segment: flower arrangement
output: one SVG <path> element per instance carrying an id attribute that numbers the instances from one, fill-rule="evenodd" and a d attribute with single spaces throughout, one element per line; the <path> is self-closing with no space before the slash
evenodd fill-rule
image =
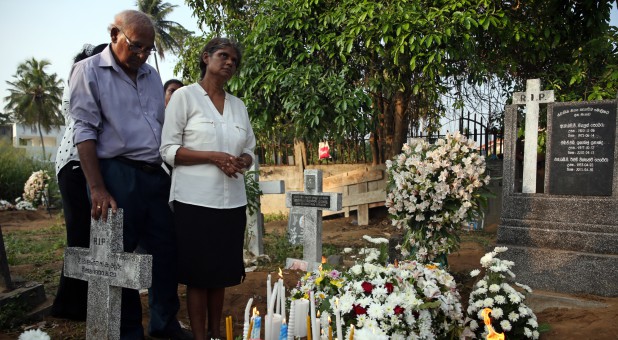
<path id="1" fill-rule="evenodd" d="M 23 199 L 28 202 L 30 202 L 34 206 L 39 206 L 45 204 L 45 200 L 47 199 L 47 195 L 50 177 L 46 170 L 38 170 L 40 171 L 33 172 L 29 178 L 26 182 L 24 188 Z"/>
<path id="2" fill-rule="evenodd" d="M 459 296 L 454 279 L 449 273 L 435 265 L 422 264 L 416 261 L 405 261 L 398 264 L 383 265 L 370 263 L 358 264 L 350 268 L 339 299 L 339 306 L 345 326 L 354 325 L 355 330 L 355 339 L 428 339 L 457 337 L 463 329 L 463 314 Z"/>
<path id="3" fill-rule="evenodd" d="M 18 340 L 50 340 L 50 336 L 46 333 L 45 332 L 40 330 L 41 329 L 37 329 L 35 330 L 28 330 L 22 333 L 18 338 Z"/>
<path id="4" fill-rule="evenodd" d="M 411 258 L 424 263 L 438 261 L 445 264 L 446 256 L 457 249 L 459 245 L 459 238 L 456 232 L 468 221 L 480 215 L 482 208 L 486 203 L 489 192 L 484 186 L 489 183 L 489 176 L 485 176 L 485 160 L 477 152 L 473 141 L 469 141 L 458 132 L 438 140 L 435 144 L 429 144 L 424 140 L 417 140 L 403 146 L 402 153 L 386 163 L 389 180 L 387 190 L 386 205 L 391 216 L 393 225 L 406 231 L 403 243 L 400 248 L 404 258 Z"/>
<path id="5" fill-rule="evenodd" d="M 475 290 L 471 292 L 467 311 L 468 317 L 466 321 L 468 328 L 480 339 L 484 339 L 488 332 L 486 326 L 482 327 L 483 323 L 482 312 L 484 308 L 491 308 L 492 325 L 498 333 L 504 332 L 507 339 L 538 339 L 539 335 L 537 319 L 532 310 L 524 304 L 525 295 L 511 286 L 507 281 L 507 276 L 514 279 L 515 275 L 510 269 L 515 264 L 511 261 L 498 259 L 498 254 L 508 251 L 506 247 L 496 247 L 493 251 L 486 254 L 481 258 L 480 262 L 485 271 L 485 275 L 475 284 Z M 524 284 L 514 283 L 524 291 L 531 292 L 530 288 Z M 472 271 L 470 275 L 475 278 L 481 271 L 477 269 Z"/>
<path id="6" fill-rule="evenodd" d="M 9 202 L 5 200 L 1 200 L 0 198 L 0 211 L 14 210 L 15 209 L 14 205 Z"/>
<path id="7" fill-rule="evenodd" d="M 345 279 L 342 273 L 324 264 L 317 269 L 304 275 L 298 282 L 296 287 L 291 290 L 291 299 L 309 299 L 309 292 L 313 290 L 315 299 L 316 307 L 322 314 L 331 310 L 330 297 L 335 296 L 339 294 L 339 289 L 343 286 Z"/>

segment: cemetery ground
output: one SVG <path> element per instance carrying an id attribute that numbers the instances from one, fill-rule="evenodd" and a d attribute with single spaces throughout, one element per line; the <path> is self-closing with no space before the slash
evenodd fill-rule
<path id="1" fill-rule="evenodd" d="M 17 285 L 35 281 L 44 284 L 49 304 L 53 300 L 61 268 L 65 233 L 61 214 L 36 211 L 0 211 L 0 221 L 9 259 L 11 274 Z M 542 330 L 541 339 L 618 339 L 618 297 L 610 298 L 588 295 L 567 295 L 536 291 L 525 301 L 535 312 Z M 273 216 L 267 216 L 265 227 L 265 253 L 271 257 L 271 262 L 260 262 L 253 272 L 248 272 L 244 283 L 227 289 L 223 315 L 233 317 L 235 339 L 242 334 L 244 309 L 249 298 L 254 298 L 254 303 L 262 315 L 265 311 L 266 278 L 269 273 L 277 279 L 279 268 L 283 268 L 286 257 L 302 258 L 302 248 L 288 245 L 283 235 L 287 227 L 287 222 L 282 215 L 272 220 Z M 354 212 L 347 218 L 340 215 L 325 217 L 323 227 L 324 255 L 339 254 L 344 247 L 360 248 L 368 245 L 361 239 L 363 235 L 386 238 L 397 232 L 390 224 L 384 208 L 373 208 L 370 212 L 370 224 L 366 226 L 356 226 Z M 463 232 L 460 251 L 448 257 L 450 268 L 458 283 L 465 311 L 468 295 L 475 281 L 467 274 L 473 269 L 480 268 L 479 259 L 495 246 L 497 225 L 490 225 L 483 231 Z M 14 317 L 24 317 L 20 306 L 6 305 L 0 309 L 0 339 L 16 339 L 25 329 L 40 328 L 49 334 L 52 339 L 83 339 L 85 335 L 85 322 L 66 321 L 47 316 L 40 320 L 23 322 L 15 321 Z M 283 270 L 283 275 L 288 294 L 303 272 Z M 178 287 L 181 300 L 181 309 L 178 315 L 180 322 L 189 325 L 185 302 L 185 289 L 182 285 Z M 141 294 L 144 311 L 144 325 L 148 323 L 147 294 Z M 344 265 L 353 261 L 346 254 Z"/>

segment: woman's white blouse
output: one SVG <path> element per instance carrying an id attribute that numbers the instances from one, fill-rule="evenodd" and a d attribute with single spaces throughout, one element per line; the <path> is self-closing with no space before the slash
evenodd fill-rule
<path id="1" fill-rule="evenodd" d="M 172 179 L 169 202 L 176 200 L 183 203 L 219 209 L 236 208 L 247 204 L 243 175 L 237 174 L 237 178 L 226 176 L 215 164 L 185 165 L 175 165 L 176 152 L 180 147 L 200 151 L 221 151 L 236 156 L 247 153 L 255 160 L 253 151 L 256 141 L 244 103 L 236 97 L 226 93 L 223 115 L 219 113 L 203 88 L 199 84 L 195 83 L 176 90 L 166 108 L 165 119 L 162 132 L 160 152 L 164 161 L 173 166 Z"/>
<path id="2" fill-rule="evenodd" d="M 75 122 L 71 117 L 69 112 L 70 104 L 70 90 L 68 86 L 66 86 L 63 93 L 62 104 L 62 111 L 65 121 L 66 128 L 60 145 L 57 151 L 55 162 L 56 175 L 58 175 L 61 169 L 70 161 L 79 161 L 79 157 L 76 146 L 73 143 L 74 128 Z"/>

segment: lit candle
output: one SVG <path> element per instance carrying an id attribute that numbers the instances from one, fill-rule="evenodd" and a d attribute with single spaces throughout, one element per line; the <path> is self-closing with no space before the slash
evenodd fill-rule
<path id="1" fill-rule="evenodd" d="M 308 330 L 306 320 L 309 316 L 309 300 L 305 299 L 295 300 L 295 317 L 294 332 L 294 336 L 299 337 L 306 337 Z"/>
<path id="2" fill-rule="evenodd" d="M 287 340 L 294 340 L 294 336 L 295 332 L 294 330 L 296 321 L 295 318 L 295 307 L 297 300 L 292 300 L 291 303 L 290 313 L 289 320 L 286 331 L 287 333 Z"/>
<path id="3" fill-rule="evenodd" d="M 280 307 L 282 317 L 285 319 L 286 315 L 285 298 L 285 290 L 283 278 L 279 280 L 280 284 L 279 289 L 280 289 L 279 296 L 280 296 L 279 301 L 280 299 Z"/>
<path id="4" fill-rule="evenodd" d="M 336 327 L 336 331 L 337 339 L 339 340 L 343 340 L 342 330 L 341 313 L 338 304 L 338 298 L 336 298 L 335 303 L 335 307 Z"/>
<path id="5" fill-rule="evenodd" d="M 261 317 L 259 316 L 259 312 L 254 318 L 253 327 L 250 338 L 253 339 L 260 339 L 261 333 Z"/>
<path id="6" fill-rule="evenodd" d="M 247 340 L 249 336 L 250 317 L 249 314 L 251 307 L 253 299 L 254 298 L 250 298 L 247 303 L 244 316 L 243 335 L 243 340 Z"/>
<path id="7" fill-rule="evenodd" d="M 280 329 L 279 340 L 288 340 L 288 326 L 285 322 L 285 319 Z"/>
<path id="8" fill-rule="evenodd" d="M 274 307 L 276 303 L 278 289 L 273 289 L 270 302 L 270 306 L 267 312 L 267 314 L 265 318 L 265 340 L 273 340 L 273 339 L 278 333 L 273 334 L 272 331 L 273 321 L 273 317 L 275 314 L 273 310 Z"/>
<path id="9" fill-rule="evenodd" d="M 311 328 L 312 333 L 316 339 L 319 339 L 319 334 L 320 336 L 319 329 L 319 324 L 316 319 L 315 299 L 313 291 L 310 291 L 309 294 L 310 298 L 311 312 Z"/>
<path id="10" fill-rule="evenodd" d="M 314 334 L 316 334 L 315 338 L 318 339 L 322 340 L 322 336 L 323 334 L 321 328 L 321 322 L 319 318 L 316 318 L 316 321 L 314 327 L 313 325 Z"/>

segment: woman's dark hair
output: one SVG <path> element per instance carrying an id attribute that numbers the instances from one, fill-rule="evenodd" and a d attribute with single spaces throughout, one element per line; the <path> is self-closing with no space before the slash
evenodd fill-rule
<path id="1" fill-rule="evenodd" d="M 201 72 L 200 79 L 204 77 L 206 70 L 206 66 L 207 66 L 204 62 L 202 57 L 204 53 L 208 53 L 208 55 L 213 55 L 216 51 L 225 47 L 231 47 L 235 49 L 237 56 L 236 68 L 240 67 L 242 56 L 240 47 L 237 42 L 231 40 L 227 38 L 216 37 L 210 40 L 204 47 L 201 52 L 199 56 L 199 64 Z"/>
<path id="2" fill-rule="evenodd" d="M 103 51 L 108 44 L 104 43 L 97 46 L 96 47 L 90 44 L 86 44 L 83 46 L 81 51 L 74 57 L 74 63 L 76 63 L 82 60 L 97 54 Z"/>
<path id="3" fill-rule="evenodd" d="M 180 86 L 181 87 L 185 86 L 184 85 L 180 80 L 176 79 L 170 79 L 164 83 L 163 87 L 164 93 L 167 89 L 169 85 L 170 86 L 172 84 L 176 84 Z"/>

